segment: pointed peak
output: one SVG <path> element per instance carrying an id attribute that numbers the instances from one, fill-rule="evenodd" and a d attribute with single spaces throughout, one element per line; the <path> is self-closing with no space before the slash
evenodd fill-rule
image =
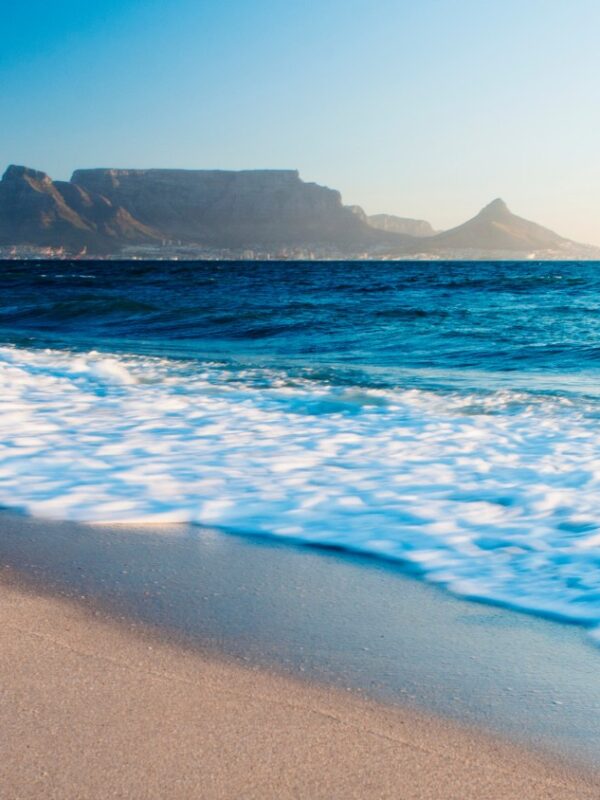
<path id="1" fill-rule="evenodd" d="M 25 166 L 15 165 L 9 165 L 4 174 L 2 179 L 3 181 L 20 180 L 26 179 L 43 182 L 50 182 L 49 176 L 45 173 Z"/>
<path id="2" fill-rule="evenodd" d="M 487 217 L 492 217 L 494 218 L 502 216 L 510 215 L 511 213 L 505 202 L 501 198 L 497 198 L 482 209 L 479 216 L 483 215 Z"/>

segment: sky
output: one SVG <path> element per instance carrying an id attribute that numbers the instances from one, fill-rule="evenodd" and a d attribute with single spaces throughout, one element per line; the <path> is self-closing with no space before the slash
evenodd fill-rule
<path id="1" fill-rule="evenodd" d="M 78 167 L 297 168 L 303 178 L 341 190 L 344 202 L 361 205 L 369 213 L 385 212 L 427 219 L 439 230 L 461 223 L 498 195 L 516 212 L 576 240 L 600 244 L 600 2 L 594 0 L 210 0 L 0 0 L 0 170 L 10 163 L 25 164 L 64 180 Z"/>

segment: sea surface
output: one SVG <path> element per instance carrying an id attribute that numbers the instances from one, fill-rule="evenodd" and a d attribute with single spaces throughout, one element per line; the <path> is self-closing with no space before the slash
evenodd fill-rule
<path id="1" fill-rule="evenodd" d="M 457 594 L 586 625 L 600 642 L 600 263 L 288 262 L 28 262 L 0 262 L 0 504 L 41 517 L 101 522 L 152 521 L 189 522 L 350 550 L 396 561 Z"/>

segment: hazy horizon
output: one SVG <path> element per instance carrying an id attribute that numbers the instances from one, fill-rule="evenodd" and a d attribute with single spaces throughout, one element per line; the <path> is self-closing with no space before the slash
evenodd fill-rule
<path id="1" fill-rule="evenodd" d="M 345 203 L 361 205 L 368 213 L 388 213 L 429 220 L 436 229 L 447 229 L 465 221 L 498 196 L 516 213 L 578 241 L 599 244 L 600 173 L 595 140 L 600 114 L 597 101 L 600 60 L 595 43 L 600 7 L 589 0 L 530 0 L 525 4 L 510 0 L 497 7 L 472 1 L 427 0 L 421 3 L 326 0 L 308 13 L 278 0 L 200 4 L 187 0 L 100 0 L 88 8 L 73 0 L 37 1 L 3 10 L 2 86 L 0 97 L 10 117 L 0 132 L 2 160 L 42 169 L 56 179 L 69 178 L 73 169 L 94 166 L 226 169 L 297 168 L 302 178 L 340 190 Z"/>

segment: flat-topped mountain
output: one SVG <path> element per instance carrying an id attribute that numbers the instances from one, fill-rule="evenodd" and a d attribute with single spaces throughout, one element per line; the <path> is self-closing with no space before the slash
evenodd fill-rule
<path id="1" fill-rule="evenodd" d="M 170 258 L 235 257 L 344 258 L 477 258 L 481 257 L 600 258 L 600 249 L 575 244 L 548 229 L 512 214 L 502 200 L 495 200 L 467 223 L 437 234 L 427 221 L 382 214 L 367 216 L 361 207 L 344 205 L 339 192 L 317 184 L 302 181 L 296 170 L 253 170 L 89 169 L 75 171 L 70 182 L 54 181 L 43 172 L 20 166 L 9 166 L 0 182 L 0 248 L 47 248 L 72 254 L 85 252 L 111 256 L 125 251 L 127 256 Z"/>
<path id="2" fill-rule="evenodd" d="M 161 231 L 165 238 L 186 242 L 196 242 L 217 247 L 236 247 L 329 244 L 344 248 L 374 242 L 376 238 L 368 225 L 343 204 L 339 192 L 316 184 L 303 182 L 295 170 L 251 170 L 243 171 L 155 169 L 141 170 L 112 169 L 75 170 L 71 180 L 74 185 L 107 198 L 116 206 L 125 208 L 137 219 L 146 225 Z"/>

